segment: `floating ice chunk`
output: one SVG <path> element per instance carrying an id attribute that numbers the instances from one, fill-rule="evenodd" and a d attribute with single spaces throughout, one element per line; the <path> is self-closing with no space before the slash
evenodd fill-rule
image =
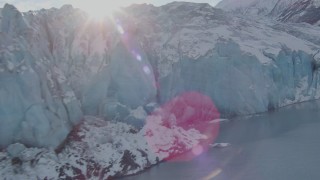
<path id="1" fill-rule="evenodd" d="M 215 119 L 209 122 L 210 124 L 215 123 L 227 122 L 230 120 L 226 119 Z"/>
<path id="2" fill-rule="evenodd" d="M 228 143 L 213 143 L 215 144 L 211 144 L 209 145 L 213 148 L 223 148 L 228 147 L 232 144 Z"/>

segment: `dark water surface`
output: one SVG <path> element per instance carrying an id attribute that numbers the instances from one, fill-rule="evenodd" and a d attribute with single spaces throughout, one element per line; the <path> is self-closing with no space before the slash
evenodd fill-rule
<path id="1" fill-rule="evenodd" d="M 233 119 L 226 123 L 221 124 L 221 130 L 217 142 L 224 142 L 231 143 L 231 146 L 224 148 L 212 148 L 207 152 L 193 160 L 188 162 L 168 162 L 162 163 L 138 175 L 122 178 L 128 180 L 134 179 L 145 180 L 193 180 L 202 179 L 225 180 L 320 180 L 320 101 L 315 101 L 288 106 L 275 111 L 249 117 L 241 117 Z"/>

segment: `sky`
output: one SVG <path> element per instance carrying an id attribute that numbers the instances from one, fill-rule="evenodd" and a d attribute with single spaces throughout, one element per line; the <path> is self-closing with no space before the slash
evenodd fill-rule
<path id="1" fill-rule="evenodd" d="M 3 7 L 5 3 L 13 4 L 15 6 L 21 11 L 36 10 L 36 9 L 47 8 L 55 7 L 60 8 L 62 5 L 67 4 L 71 4 L 75 7 L 83 9 L 84 8 L 90 3 L 95 3 L 106 6 L 124 6 L 129 5 L 135 3 L 146 3 L 153 4 L 157 6 L 165 4 L 174 1 L 172 0 L 0 0 L 0 7 Z M 201 3 L 208 3 L 212 5 L 213 6 L 217 4 L 220 0 L 183 0 L 185 1 Z"/>

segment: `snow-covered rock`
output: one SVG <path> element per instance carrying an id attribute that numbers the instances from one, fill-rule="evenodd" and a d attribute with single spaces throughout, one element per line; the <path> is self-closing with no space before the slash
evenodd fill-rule
<path id="1" fill-rule="evenodd" d="M 289 6 L 279 15 L 278 20 L 284 22 L 305 22 L 311 24 L 320 25 L 320 18 L 319 14 L 320 10 L 320 1 L 318 0 L 306 0 L 302 1 L 302 0 L 294 3 Z"/>
<path id="2" fill-rule="evenodd" d="M 84 121 L 77 125 L 58 149 L 54 150 L 43 148 L 26 148 L 20 144 L 11 145 L 6 151 L 0 152 L 0 174 L 3 179 L 105 179 L 133 174 L 143 170 L 159 162 L 173 154 L 178 155 L 184 153 L 184 151 L 178 152 L 171 152 L 170 150 L 181 148 L 185 150 L 189 150 L 196 146 L 204 135 L 195 130 L 186 130 L 176 127 L 169 128 L 162 125 L 161 118 L 156 121 L 152 121 L 153 126 L 148 126 L 140 131 L 138 131 L 131 126 L 121 123 L 113 123 L 92 117 L 86 117 Z M 168 148 L 168 151 L 157 152 L 151 147 L 155 144 L 162 149 Z M 166 138 L 158 138 L 162 136 L 152 137 L 148 136 L 148 133 L 166 135 Z M 179 141 L 179 147 L 174 143 Z M 12 156 L 13 151 L 16 153 Z"/>

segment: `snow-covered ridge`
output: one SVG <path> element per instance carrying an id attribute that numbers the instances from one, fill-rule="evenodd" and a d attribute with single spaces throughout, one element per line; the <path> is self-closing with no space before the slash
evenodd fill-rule
<path id="1" fill-rule="evenodd" d="M 319 4 L 320 6 L 320 0 L 270 0 L 266 1 L 262 0 L 243 0 L 239 1 L 233 0 L 222 0 L 216 7 L 238 14 L 248 16 L 246 17 L 253 16 L 253 18 L 263 18 L 267 17 L 283 22 L 305 22 L 311 24 L 319 24 L 320 16 L 318 15 L 320 11 Z"/>
<path id="2" fill-rule="evenodd" d="M 232 11 L 247 15 L 269 15 L 274 16 L 278 15 L 284 10 L 296 2 L 301 1 L 305 1 L 303 0 L 266 0 L 268 1 L 262 0 L 223 0 L 215 6 L 218 8 L 220 8 L 228 11 Z"/>

